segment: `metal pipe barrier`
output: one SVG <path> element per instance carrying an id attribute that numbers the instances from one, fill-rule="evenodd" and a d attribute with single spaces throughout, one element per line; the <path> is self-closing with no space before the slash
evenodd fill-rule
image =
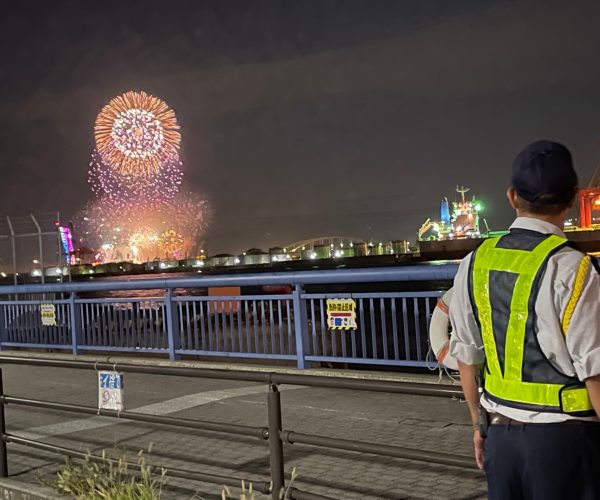
<path id="1" fill-rule="evenodd" d="M 438 298 L 456 272 L 456 264 L 431 264 L 359 269 L 324 270 L 283 273 L 262 273 L 158 279 L 114 280 L 37 285 L 0 286 L 0 347 L 68 350 L 75 354 L 82 352 L 112 352 L 161 354 L 175 360 L 185 356 L 250 358 L 295 362 L 300 369 L 311 363 L 345 363 L 367 365 L 427 367 L 429 320 Z M 341 298 L 354 300 L 357 328 L 350 330 L 332 330 L 329 320 L 328 301 Z M 233 287 L 240 291 L 233 295 L 212 295 L 210 288 Z M 315 293 L 319 286 L 337 286 L 349 291 L 342 293 Z M 289 293 L 272 294 L 262 290 L 274 285 L 285 285 Z M 44 320 L 42 316 L 50 314 L 53 321 Z"/>
<path id="2" fill-rule="evenodd" d="M 399 458 L 472 469 L 477 469 L 471 457 L 347 439 L 305 434 L 282 428 L 281 403 L 278 385 L 287 384 L 314 387 L 321 387 L 437 397 L 460 397 L 463 392 L 456 386 L 404 382 L 378 381 L 307 375 L 177 367 L 143 366 L 123 363 L 94 362 L 73 360 L 37 359 L 6 356 L 0 358 L 0 364 L 12 364 L 73 369 L 106 370 L 143 374 L 257 382 L 267 385 L 267 427 L 255 427 L 185 418 L 157 416 L 126 411 L 99 410 L 88 406 L 22 398 L 4 394 L 1 368 L 0 378 L 0 477 L 8 476 L 7 443 L 20 444 L 77 458 L 84 458 L 86 453 L 19 437 L 5 433 L 4 405 L 17 405 L 50 409 L 90 415 L 95 414 L 114 418 L 252 437 L 268 441 L 271 478 L 270 482 L 251 481 L 259 491 L 269 494 L 273 500 L 278 500 L 281 488 L 285 488 L 283 443 L 298 444 Z M 166 474 L 174 477 L 235 486 L 241 485 L 241 479 L 169 468 Z M 291 498 L 302 500 L 332 500 L 325 497 L 291 488 Z M 104 459 L 99 456 L 90 456 L 96 462 Z M 137 464 L 131 463 L 134 470 Z M 156 470 L 163 469 L 155 465 Z"/>
<path id="3" fill-rule="evenodd" d="M 397 282 L 447 280 L 452 280 L 459 266 L 455 263 L 437 263 L 433 265 L 426 264 L 372 268 L 285 272 L 252 273 L 219 275 L 208 275 L 197 277 L 162 278 L 96 281 L 63 283 L 0 286 L 0 295 L 15 294 L 62 292 L 70 293 L 121 290 L 137 290 L 216 287 L 241 286 L 286 285 L 292 283 L 296 285 L 369 283 L 374 282 Z"/>
<path id="4" fill-rule="evenodd" d="M 26 446 L 45 451 L 57 453 L 65 456 L 82 459 L 88 458 L 92 461 L 99 463 L 109 463 L 113 460 L 101 456 L 86 453 L 69 448 L 43 443 L 9 434 L 5 434 L 2 440 L 6 443 L 12 443 Z M 223 484 L 229 486 L 240 486 L 241 479 L 180 469 L 170 468 L 166 471 L 166 475 L 173 477 L 217 484 Z M 251 481 L 255 489 L 263 493 L 271 493 L 271 488 L 270 483 L 259 481 Z M 141 466 L 134 462 L 127 461 L 127 467 L 136 470 L 140 470 Z M 159 466 L 152 466 L 151 469 L 154 472 L 164 469 Z"/>

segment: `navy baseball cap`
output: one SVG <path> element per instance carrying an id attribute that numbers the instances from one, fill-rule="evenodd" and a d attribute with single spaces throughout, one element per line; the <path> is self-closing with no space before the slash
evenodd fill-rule
<path id="1" fill-rule="evenodd" d="M 531 143 L 520 152 L 513 163 L 512 178 L 512 184 L 519 196 L 529 202 L 547 205 L 566 203 L 571 201 L 576 192 L 578 184 L 578 178 L 574 168 L 571 152 L 562 144 L 546 140 L 542 140 Z"/>

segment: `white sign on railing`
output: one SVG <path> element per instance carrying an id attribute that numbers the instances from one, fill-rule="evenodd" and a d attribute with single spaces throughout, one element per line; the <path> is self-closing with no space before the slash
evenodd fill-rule
<path id="1" fill-rule="evenodd" d="M 114 371 L 99 371 L 99 401 L 98 403 L 99 409 L 107 409 L 111 410 L 122 411 L 124 407 L 123 390 L 123 376 L 121 373 Z"/>
<path id="2" fill-rule="evenodd" d="M 43 326 L 56 326 L 56 312 L 54 304 L 41 304 L 40 307 L 41 321 Z"/>

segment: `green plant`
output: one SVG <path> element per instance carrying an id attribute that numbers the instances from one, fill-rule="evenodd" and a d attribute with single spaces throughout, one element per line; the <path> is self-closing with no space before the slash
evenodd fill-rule
<path id="1" fill-rule="evenodd" d="M 241 488 L 241 492 L 238 500 L 256 500 L 260 498 L 270 498 L 270 495 L 266 495 L 258 494 L 254 491 L 252 483 L 249 483 L 247 488 L 245 481 L 242 479 Z M 281 488 L 279 495 L 279 500 L 288 500 L 292 485 L 298 476 L 295 466 L 292 471 L 290 480 L 286 488 Z M 221 492 L 221 499 L 224 500 L 234 498 L 231 491 L 227 486 L 223 486 Z M 272 488 L 272 481 L 271 486 Z"/>
<path id="2" fill-rule="evenodd" d="M 102 453 L 102 462 L 88 453 L 82 463 L 76 464 L 68 457 L 65 462 L 65 466 L 57 473 L 56 479 L 43 482 L 61 494 L 68 495 L 80 500 L 160 500 L 162 488 L 165 483 L 166 470 L 162 468 L 158 470 L 148 464 L 142 449 L 137 455 L 137 467 L 132 467 L 124 451 L 116 458 L 108 458 L 105 449 Z"/>

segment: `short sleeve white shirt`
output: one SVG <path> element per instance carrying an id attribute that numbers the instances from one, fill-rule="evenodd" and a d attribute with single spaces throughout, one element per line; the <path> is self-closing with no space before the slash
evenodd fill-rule
<path id="1" fill-rule="evenodd" d="M 600 374 L 600 274 L 591 266 L 588 270 L 581 293 L 570 320 L 568 331 L 563 332 L 562 322 L 568 302 L 572 295 L 577 272 L 583 258 L 588 258 L 578 251 L 566 246 L 550 257 L 541 283 L 535 306 L 539 345 L 543 353 L 558 370 L 569 376 L 575 376 L 581 380 Z M 485 357 L 481 334 L 474 315 L 468 288 L 468 276 L 472 253 L 463 259 L 454 280 L 454 290 L 449 314 L 453 330 L 450 341 L 450 354 L 463 363 L 472 365 L 483 364 Z M 574 417 L 565 414 L 531 411 L 513 408 L 491 401 L 483 394 L 481 404 L 487 410 L 519 421 L 545 423 L 565 421 Z M 520 228 L 564 237 L 562 230 L 553 224 L 533 218 L 518 217 L 510 228 Z"/>

